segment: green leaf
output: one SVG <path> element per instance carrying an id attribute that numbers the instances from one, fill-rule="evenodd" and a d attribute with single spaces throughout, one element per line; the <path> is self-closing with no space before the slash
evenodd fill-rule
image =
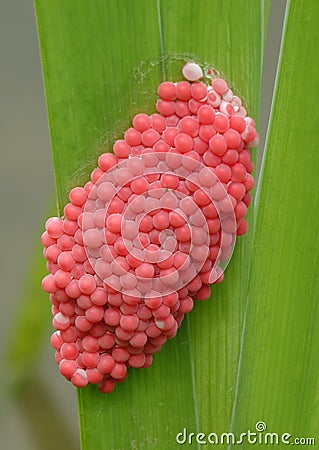
<path id="1" fill-rule="evenodd" d="M 67 200 L 67 194 L 72 187 L 88 180 L 91 170 L 96 167 L 98 155 L 106 150 L 111 150 L 114 140 L 118 138 L 129 125 L 134 114 L 142 108 L 146 111 L 153 111 L 157 92 L 154 86 L 154 79 L 160 80 L 161 76 L 160 41 L 158 28 L 157 5 L 155 1 L 102 0 L 84 1 L 70 0 L 66 2 L 60 0 L 53 2 L 38 0 L 35 2 L 46 93 L 58 202 L 61 211 Z"/>
<path id="2" fill-rule="evenodd" d="M 134 0 L 54 1 L 36 0 L 36 7 L 59 206 L 61 211 L 66 201 L 68 189 L 87 180 L 91 169 L 96 166 L 97 156 L 105 149 L 111 150 L 113 140 L 120 137 L 137 111 L 155 112 L 156 87 L 164 77 L 175 81 L 180 78 L 182 65 L 189 59 L 212 65 L 228 80 L 235 91 L 244 97 L 250 114 L 257 116 L 259 107 L 261 70 L 264 31 L 269 3 L 255 0 L 235 1 L 203 0 L 199 2 L 175 0 Z M 213 289 L 213 299 L 198 305 L 184 323 L 175 339 L 165 345 L 159 354 L 155 356 L 153 366 L 146 370 L 130 370 L 129 378 L 112 393 L 105 397 L 93 385 L 79 391 L 79 408 L 83 449 L 162 449 L 179 447 L 175 440 L 176 434 L 186 428 L 190 431 L 221 432 L 228 429 L 231 417 L 244 308 L 248 283 L 249 256 L 251 235 L 238 240 L 237 247 L 223 284 Z"/>
<path id="3" fill-rule="evenodd" d="M 236 382 L 236 368 L 239 355 L 240 341 L 248 281 L 252 233 L 238 240 L 232 260 L 225 274 L 225 279 L 221 285 L 212 287 L 212 298 L 206 302 L 197 304 L 188 319 L 190 324 L 189 340 L 194 367 L 195 395 L 197 422 L 188 431 L 221 432 L 228 431 L 232 413 L 234 389 Z M 249 112 L 254 117 L 258 117 L 261 73 L 261 56 L 263 52 L 263 17 L 267 17 L 267 12 L 262 7 L 269 8 L 268 2 L 264 5 L 258 2 L 201 2 L 201 7 L 195 2 L 190 2 L 189 7 L 183 8 L 183 2 L 173 2 L 174 9 L 168 0 L 162 3 L 162 15 L 164 35 L 164 46 L 168 54 L 182 54 L 187 50 L 193 55 L 200 55 L 199 59 L 211 62 L 217 67 L 233 86 L 235 91 L 242 93 L 247 103 Z M 190 24 L 191 33 L 186 34 L 182 24 Z M 249 218 L 252 224 L 253 211 L 251 207 Z M 180 63 L 175 63 L 180 71 Z"/>
<path id="4" fill-rule="evenodd" d="M 29 375 L 35 361 L 43 345 L 43 340 L 44 336 L 49 337 L 49 332 L 52 319 L 48 297 L 41 288 L 41 283 L 42 279 L 47 273 L 45 260 L 43 254 L 43 248 L 40 240 L 41 232 L 39 231 L 32 255 L 29 262 L 20 303 L 15 318 L 10 336 L 8 340 L 9 343 L 6 354 L 6 358 L 10 372 L 10 384 L 24 384 Z M 47 211 L 45 219 L 51 215 L 56 215 L 56 208 L 52 205 Z M 53 203 L 51 199 L 49 203 Z"/>
<path id="5" fill-rule="evenodd" d="M 318 178 L 319 168 L 318 135 L 319 112 L 318 103 L 318 75 L 317 66 L 319 10 L 317 0 L 297 1 L 290 0 L 288 4 L 274 97 L 259 190 L 245 328 L 243 336 L 241 359 L 233 424 L 234 432 L 244 432 L 249 428 L 255 432 L 255 423 L 260 420 L 266 422 L 269 432 L 289 433 L 294 437 L 314 437 L 318 441 L 319 387 L 318 371 L 319 329 L 318 298 L 319 282 L 318 262 L 319 258 L 319 226 L 317 212 L 319 201 Z"/>

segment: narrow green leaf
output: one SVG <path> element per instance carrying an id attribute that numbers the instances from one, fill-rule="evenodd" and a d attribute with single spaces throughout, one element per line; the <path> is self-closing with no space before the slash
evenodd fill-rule
<path id="1" fill-rule="evenodd" d="M 35 377 L 31 370 L 29 375 L 25 374 L 23 386 L 21 382 L 21 388 L 17 392 L 17 405 L 34 443 L 33 450 L 77 450 L 77 445 L 72 432 L 65 421 L 61 411 L 54 398 L 48 390 L 47 385 L 38 379 L 34 383 Z"/>
<path id="2" fill-rule="evenodd" d="M 250 114 L 257 118 L 259 109 L 261 70 L 261 58 L 264 43 L 263 28 L 263 20 L 267 21 L 269 6 L 269 2 L 234 2 L 230 1 L 216 2 L 209 1 L 201 2 L 201 7 L 195 2 L 190 2 L 187 7 L 183 7 L 184 1 L 162 1 L 162 14 L 164 45 L 167 55 L 189 54 L 196 59 L 208 62 L 220 70 L 237 92 L 241 92 L 246 101 Z M 197 410 L 199 431 L 207 433 L 213 431 L 221 433 L 228 430 L 231 418 L 236 380 L 236 371 L 239 354 L 240 340 L 248 281 L 252 233 L 238 239 L 233 257 L 222 284 L 212 288 L 212 298 L 203 304 L 197 304 L 189 319 L 190 325 L 189 339 L 192 349 L 192 358 L 194 363 L 196 406 Z M 176 56 L 167 58 L 168 73 L 180 70 L 180 62 Z M 188 33 L 182 24 L 190 24 Z M 196 431 L 195 424 L 187 432 Z M 252 223 L 253 211 L 250 211 L 250 223 Z"/>
<path id="3" fill-rule="evenodd" d="M 259 108 L 261 65 L 265 13 L 270 3 L 261 1 L 203 0 L 199 2 L 175 0 L 129 0 L 48 2 L 44 0 L 36 0 L 37 15 L 59 205 L 62 211 L 69 188 L 88 179 L 90 171 L 96 164 L 97 155 L 105 149 L 110 150 L 113 140 L 121 137 L 136 112 L 142 110 L 148 112 L 155 111 L 156 86 L 164 78 L 175 80 L 180 78 L 181 67 L 186 60 L 193 59 L 200 63 L 212 64 L 226 77 L 235 91 L 244 97 L 250 113 L 256 116 Z M 177 338 L 165 345 L 155 359 L 153 366 L 146 370 L 130 370 L 129 378 L 110 395 L 104 396 L 91 386 L 79 391 L 79 407 L 83 449 L 155 449 L 180 448 L 175 439 L 176 434 L 186 428 L 191 432 L 229 429 L 242 323 L 248 280 L 250 237 L 240 239 L 225 281 L 213 291 L 217 300 L 198 305 L 179 331 Z M 199 447 L 194 441 L 191 447 Z"/>
<path id="4" fill-rule="evenodd" d="M 20 302 L 19 307 L 16 313 L 11 334 L 8 340 L 9 344 L 6 354 L 6 358 L 10 372 L 10 383 L 24 383 L 42 347 L 45 333 L 48 339 L 52 319 L 47 295 L 41 290 L 41 283 L 42 279 L 47 273 L 45 261 L 42 251 L 43 248 L 39 239 L 41 234 L 39 230 L 38 238 L 29 262 Z M 48 215 L 56 215 L 56 208 L 52 207 L 47 210 Z"/>
<path id="5" fill-rule="evenodd" d="M 291 441 L 296 437 L 314 437 L 318 442 L 319 386 L 318 370 L 319 330 L 318 297 L 319 283 L 318 261 L 319 257 L 319 230 L 317 209 L 319 202 L 318 178 L 319 168 L 318 137 L 319 110 L 318 105 L 318 76 L 317 65 L 319 8 L 316 0 L 292 1 L 288 3 L 274 98 L 259 191 L 246 319 L 233 425 L 234 432 L 255 431 L 255 423 L 260 420 L 266 423 L 268 432 L 288 433 L 292 435 Z"/>

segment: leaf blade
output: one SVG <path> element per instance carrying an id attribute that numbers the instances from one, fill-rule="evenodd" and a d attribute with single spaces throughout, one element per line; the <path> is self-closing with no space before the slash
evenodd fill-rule
<path id="1" fill-rule="evenodd" d="M 252 232 L 246 236 L 238 239 L 232 260 L 226 272 L 224 282 L 219 286 L 213 286 L 211 299 L 204 304 L 197 304 L 190 318 L 190 334 L 192 345 L 192 353 L 195 364 L 196 393 L 200 430 L 209 432 L 211 430 L 222 433 L 228 430 L 231 419 L 236 381 L 236 369 L 240 351 L 241 334 L 249 277 L 249 265 L 252 242 Z M 223 75 L 227 74 L 234 91 L 243 93 L 248 103 L 248 111 L 254 118 L 258 115 L 261 75 L 261 62 L 263 51 L 265 30 L 269 9 L 269 2 L 255 2 L 235 5 L 234 2 L 201 2 L 201 14 L 196 13 L 196 21 L 192 30 L 196 34 L 201 32 L 203 41 L 209 41 L 210 33 L 210 22 L 215 31 L 214 42 L 208 47 L 202 47 L 199 57 L 192 33 L 181 32 L 181 27 L 173 27 L 176 17 L 180 15 L 180 23 L 185 22 L 188 14 L 195 15 L 198 6 L 193 2 L 189 8 L 183 8 L 181 3 L 164 1 L 162 5 L 162 18 L 167 30 L 171 30 L 171 36 L 167 36 L 163 25 L 164 47 L 168 54 L 173 54 L 175 58 L 166 58 L 166 73 L 172 81 L 180 65 L 178 55 L 187 55 L 184 49 L 189 49 L 189 56 L 214 65 Z M 229 21 L 224 26 L 217 26 L 218 20 L 213 20 L 211 12 L 218 9 L 219 17 L 227 17 Z M 242 19 L 247 14 L 247 22 L 255 24 L 256 28 L 242 27 Z M 253 210 L 249 214 L 249 223 L 253 223 Z M 225 33 L 225 27 L 239 31 Z M 205 342 L 205 351 L 203 355 L 203 342 Z M 245 28 L 246 34 L 240 33 Z M 212 374 L 212 379 L 206 375 Z M 243 14 L 243 7 L 247 8 Z"/>
<path id="2" fill-rule="evenodd" d="M 312 181 L 317 179 L 319 164 L 316 141 L 319 112 L 315 102 L 310 102 L 317 85 L 317 77 L 313 70 L 313 64 L 316 52 L 317 25 L 319 16 L 316 1 L 304 2 L 288 1 L 286 17 L 275 91 L 259 189 L 250 282 L 248 296 L 247 323 L 243 342 L 244 348 L 241 373 L 239 379 L 237 408 L 235 412 L 233 428 L 236 433 L 253 427 L 258 420 L 263 420 L 269 427 L 269 431 L 281 433 L 288 432 L 296 437 L 317 436 L 316 422 L 318 415 L 318 367 L 316 362 L 318 349 L 318 273 L 315 262 L 319 256 L 319 246 L 315 237 L 319 230 L 315 210 L 319 198 L 317 189 L 313 187 Z M 301 155 L 299 150 L 304 148 L 308 150 Z M 302 133 L 302 126 L 306 127 L 307 133 Z M 302 245 L 297 244 L 302 238 Z"/>
<path id="3" fill-rule="evenodd" d="M 12 385 L 17 384 L 23 384 L 33 368 L 33 364 L 41 350 L 44 336 L 48 337 L 49 330 L 52 320 L 47 296 L 41 288 L 41 283 L 42 279 L 47 273 L 46 265 L 40 240 L 40 231 L 38 234 L 38 240 L 35 244 L 29 262 L 18 311 L 15 316 L 14 324 L 8 340 L 9 344 L 6 353 L 6 360 L 10 374 L 10 382 Z M 56 209 L 53 205 L 53 201 L 50 199 L 51 206 L 47 211 L 48 216 L 56 214 Z"/>
<path id="4" fill-rule="evenodd" d="M 190 35 L 185 26 L 194 24 L 193 2 L 172 1 L 108 2 L 108 11 L 106 15 L 103 0 L 95 1 L 93 7 L 84 2 L 56 2 L 49 5 L 43 0 L 36 1 L 44 71 L 60 211 L 65 203 L 67 190 L 76 183 L 82 183 L 89 172 L 96 164 L 97 155 L 105 148 L 111 149 L 110 144 L 129 125 L 129 120 L 139 108 L 147 112 L 154 111 L 157 84 L 161 81 L 163 60 L 168 78 L 175 80 L 180 78 L 181 67 L 191 51 L 198 62 L 214 63 L 234 83 L 236 92 L 243 93 L 248 103 L 250 113 L 257 115 L 259 101 L 264 4 L 253 0 L 235 3 L 230 0 L 222 2 L 204 0 L 196 14 L 196 32 Z M 241 240 L 226 278 L 235 277 L 235 283 L 240 289 L 234 308 L 226 301 L 233 289 L 230 280 L 214 290 L 221 301 L 214 305 L 209 302 L 199 307 L 182 327 L 174 341 L 167 344 L 156 357 L 154 365 L 145 371 L 132 370 L 127 381 L 108 396 L 103 396 L 92 386 L 78 392 L 83 449 L 108 448 L 165 448 L 178 448 L 174 436 L 185 428 L 195 432 L 202 426 L 208 429 L 212 417 L 217 420 L 212 424 L 220 430 L 229 419 L 228 387 L 233 384 L 233 366 L 237 361 L 239 332 L 242 320 L 243 296 L 247 286 L 245 271 L 236 265 L 249 259 L 250 237 Z M 231 354 L 226 359 L 221 350 L 222 359 L 211 358 L 207 366 L 203 358 L 203 343 L 209 339 L 209 350 L 216 341 Z M 142 30 L 147 23 L 147 47 L 131 45 L 131 30 Z M 230 373 L 226 383 L 218 384 L 217 376 L 213 386 L 207 385 L 206 372 L 221 374 Z M 218 398 L 220 418 L 212 415 L 210 406 L 215 394 Z M 217 39 L 211 43 L 212 29 L 220 38 L 227 34 L 226 44 L 220 48 Z M 102 65 L 101 72 L 93 73 L 90 65 L 96 66 L 96 59 Z M 91 79 L 95 90 L 88 86 L 83 99 L 81 91 Z M 87 25 L 78 41 L 75 31 L 80 30 L 83 23 Z M 91 32 L 94 38 L 89 40 L 90 46 L 85 43 L 85 36 Z M 125 22 L 125 29 L 117 29 L 114 24 Z M 239 38 L 239 26 L 245 30 L 241 42 Z M 111 49 L 106 47 L 106 36 L 113 45 Z M 127 73 L 123 69 L 124 61 L 129 61 Z M 212 333 L 210 328 L 211 319 L 216 326 Z M 113 104 L 104 105 L 105 99 L 111 99 Z M 144 35 L 138 35 L 137 40 L 144 41 Z M 175 376 L 172 381 L 167 379 L 172 372 Z M 118 21 L 120 9 L 122 22 Z M 221 7 L 221 15 L 215 13 Z M 162 29 L 162 41 L 158 29 Z M 106 139 L 103 144 L 106 123 Z M 192 447 L 200 446 L 193 441 Z M 132 414 L 127 403 L 133 408 Z M 231 331 L 231 339 L 226 335 Z M 228 321 L 234 319 L 235 325 Z"/>
<path id="5" fill-rule="evenodd" d="M 156 3 L 143 0 L 136 2 L 110 0 L 106 6 L 104 0 L 96 0 L 88 4 L 74 0 L 66 2 L 59 1 L 53 4 L 38 0 L 35 2 L 40 42 L 42 63 L 44 68 L 44 80 L 46 88 L 51 141 L 59 206 L 61 211 L 67 200 L 67 191 L 77 183 L 85 181 L 89 172 L 96 166 L 96 159 L 104 148 L 110 150 L 114 141 L 129 125 L 129 120 L 142 104 L 145 109 L 152 107 L 155 101 L 155 94 L 152 80 L 149 76 L 146 65 L 143 61 L 144 54 L 148 55 L 149 60 L 154 61 L 151 74 L 160 80 L 159 47 Z M 137 28 L 144 29 L 145 35 L 153 37 L 147 40 L 142 36 L 143 47 L 134 32 L 135 20 Z M 135 91 L 126 89 L 134 79 Z M 122 58 L 117 58 L 117 53 L 121 54 Z M 139 15 L 140 10 L 145 12 Z M 120 28 L 125 25 L 124 31 Z"/>

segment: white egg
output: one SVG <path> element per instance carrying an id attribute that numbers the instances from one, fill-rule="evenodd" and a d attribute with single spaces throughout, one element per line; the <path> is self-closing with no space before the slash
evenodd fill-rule
<path id="1" fill-rule="evenodd" d="M 200 66 L 194 63 L 186 63 L 182 70 L 182 71 L 184 78 L 190 81 L 196 81 L 202 78 L 203 76 L 203 72 Z"/>

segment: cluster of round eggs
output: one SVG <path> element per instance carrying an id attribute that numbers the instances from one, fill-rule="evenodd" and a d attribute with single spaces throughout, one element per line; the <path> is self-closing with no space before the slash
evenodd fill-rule
<path id="1" fill-rule="evenodd" d="M 193 300 L 206 300 L 210 295 L 209 283 L 219 283 L 223 278 L 223 270 L 232 253 L 236 236 L 246 233 L 247 224 L 244 218 L 251 200 L 249 192 L 253 188 L 252 165 L 249 148 L 257 145 L 258 138 L 253 119 L 247 116 L 239 98 L 234 95 L 222 78 L 213 79 L 210 86 L 198 81 L 202 76 L 201 67 L 190 62 L 182 69 L 185 80 L 177 83 L 163 82 L 158 87 L 157 113 L 151 115 L 139 114 L 134 117 L 133 126 L 125 132 L 124 139 L 115 142 L 112 153 L 102 153 L 87 185 L 71 189 L 69 196 L 70 202 L 64 207 L 64 218 L 48 218 L 42 240 L 49 273 L 43 280 L 43 289 L 51 295 L 54 332 L 51 339 L 60 372 L 78 388 L 93 382 L 104 393 L 112 391 L 116 383 L 125 380 L 128 367 L 145 368 L 152 364 L 152 357 L 167 340 L 175 336 L 185 314 L 193 308 Z"/>

